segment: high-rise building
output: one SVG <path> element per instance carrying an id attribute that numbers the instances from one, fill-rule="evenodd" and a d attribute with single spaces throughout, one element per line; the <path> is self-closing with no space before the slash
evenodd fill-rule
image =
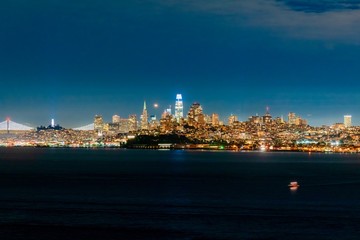
<path id="1" fill-rule="evenodd" d="M 232 124 L 236 121 L 238 121 L 238 117 L 235 115 L 231 114 L 228 119 L 228 124 L 230 125 L 234 125 Z"/>
<path id="2" fill-rule="evenodd" d="M 353 126 L 352 125 L 352 116 L 350 115 L 344 115 L 344 124 L 346 128 Z"/>
<path id="3" fill-rule="evenodd" d="M 291 112 L 288 115 L 288 124 L 293 125 L 298 125 L 296 126 L 302 125 L 303 125 L 303 126 L 308 124 L 307 121 L 308 120 L 302 119 L 299 115 L 298 117 L 295 113 Z"/>
<path id="4" fill-rule="evenodd" d="M 214 126 L 218 126 L 219 124 L 219 115 L 215 113 L 213 113 L 211 117 L 211 124 Z"/>
<path id="5" fill-rule="evenodd" d="M 166 116 L 171 115 L 166 109 L 165 109 L 161 116 L 161 118 L 166 118 Z"/>
<path id="6" fill-rule="evenodd" d="M 156 115 L 150 115 L 150 119 L 149 128 L 150 130 L 154 130 L 157 129 L 158 125 L 159 125 L 159 121 L 157 120 Z"/>
<path id="7" fill-rule="evenodd" d="M 292 112 L 291 111 L 288 115 L 288 123 L 294 125 L 296 124 L 296 114 Z"/>
<path id="8" fill-rule="evenodd" d="M 260 116 L 256 115 L 254 116 L 250 116 L 249 118 L 249 122 L 253 124 L 259 124 L 261 123 L 261 119 Z M 229 120 L 229 125 L 231 125 L 230 122 L 230 117 Z"/>
<path id="9" fill-rule="evenodd" d="M 205 120 L 205 116 L 204 116 L 202 108 L 200 104 L 195 102 L 191 106 L 187 116 L 188 122 L 189 125 L 199 127 L 197 126 L 205 125 L 206 121 Z"/>
<path id="10" fill-rule="evenodd" d="M 177 94 L 176 96 L 175 109 L 175 117 L 177 122 L 179 123 L 181 118 L 183 118 L 183 105 L 182 96 L 181 94 Z"/>
<path id="11" fill-rule="evenodd" d="M 129 133 L 127 132 L 131 131 L 130 129 L 131 123 L 130 119 L 120 119 L 119 123 L 118 124 L 119 128 L 119 132 L 122 133 Z"/>
<path id="12" fill-rule="evenodd" d="M 165 132 L 172 131 L 174 128 L 174 123 L 173 116 L 169 114 L 165 113 L 164 115 L 163 113 L 163 116 L 160 121 L 160 131 L 163 133 L 167 133 Z"/>
<path id="13" fill-rule="evenodd" d="M 144 101 L 144 105 L 143 110 L 141 117 L 141 129 L 143 130 L 147 130 L 148 128 L 148 115 L 146 105 L 146 101 Z"/>
<path id="14" fill-rule="evenodd" d="M 100 135 L 101 135 L 104 127 L 104 123 L 103 118 L 101 115 L 96 115 L 94 118 L 94 130 Z"/>
<path id="15" fill-rule="evenodd" d="M 270 113 L 269 112 L 269 107 L 266 107 L 266 112 L 264 116 L 262 118 L 262 122 L 265 124 L 270 123 L 272 121 L 272 117 Z"/>
<path id="16" fill-rule="evenodd" d="M 136 131 L 137 129 L 137 116 L 134 114 L 130 115 L 129 116 L 129 131 Z"/>
<path id="17" fill-rule="evenodd" d="M 171 105 L 170 104 L 169 108 L 165 109 L 166 112 L 170 115 L 172 115 Z"/>
<path id="18" fill-rule="evenodd" d="M 113 115 L 112 118 L 112 123 L 120 123 L 121 118 L 119 118 L 121 117 L 117 115 Z"/>

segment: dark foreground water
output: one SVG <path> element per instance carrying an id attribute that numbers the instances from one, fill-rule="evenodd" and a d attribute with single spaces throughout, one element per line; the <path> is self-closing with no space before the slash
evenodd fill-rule
<path id="1" fill-rule="evenodd" d="M 0 239 L 32 239 L 36 240 L 69 239 L 225 239 L 360 239 L 360 155 L 289 153 L 260 153 L 189 151 L 57 149 L 0 148 Z M 287 185 L 292 180 L 298 180 L 301 186 L 296 192 L 290 191 Z"/>

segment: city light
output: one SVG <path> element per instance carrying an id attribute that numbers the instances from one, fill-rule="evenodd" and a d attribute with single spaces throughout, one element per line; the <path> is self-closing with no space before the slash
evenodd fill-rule
<path id="1" fill-rule="evenodd" d="M 161 148 L 196 149 L 234 150 L 239 151 L 245 150 L 270 151 L 295 151 L 318 152 L 360 152 L 360 127 L 352 126 L 352 115 L 344 115 L 344 123 L 335 123 L 330 126 L 315 127 L 308 125 L 307 121 L 294 112 L 289 112 L 287 121 L 280 117 L 275 117 L 270 114 L 270 108 L 266 107 L 263 115 L 256 114 L 245 120 L 240 120 L 237 115 L 231 114 L 226 122 L 221 121 L 221 116 L 217 113 L 208 114 L 199 101 L 191 104 L 186 114 L 184 114 L 184 105 L 181 94 L 176 94 L 174 114 L 170 105 L 158 119 L 154 113 L 148 113 L 146 101 L 144 101 L 141 115 L 131 114 L 126 117 L 122 117 L 113 114 L 111 122 L 105 121 L 102 115 L 94 116 L 93 122 L 83 127 L 73 129 L 64 129 L 55 123 L 55 119 L 51 119 L 50 126 L 33 128 L 11 121 L 9 117 L 0 124 L 0 134 L 7 134 L 15 137 L 18 141 L 17 145 L 32 146 L 91 147 L 121 147 L 125 146 L 135 148 Z M 1 139 L 0 146 L 12 145 L 14 140 L 8 141 L 6 137 Z M 153 103 L 154 108 L 158 108 L 158 103 Z"/>

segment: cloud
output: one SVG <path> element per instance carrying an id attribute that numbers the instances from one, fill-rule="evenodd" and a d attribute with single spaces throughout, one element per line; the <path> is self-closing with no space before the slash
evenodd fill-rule
<path id="1" fill-rule="evenodd" d="M 359 10 L 360 8 L 360 1 L 358 0 L 352 0 L 348 1 L 344 0 L 338 1 L 340 0 L 319 0 L 315 1 L 311 0 L 277 0 L 275 1 L 281 2 L 288 6 L 292 9 L 296 11 L 299 11 L 311 13 L 311 12 L 320 13 L 332 11 L 351 10 Z"/>
<path id="2" fill-rule="evenodd" d="M 275 33 L 295 38 L 308 39 L 312 39 L 328 41 L 335 41 L 360 45 L 360 31 L 357 30 L 360 25 L 360 1 L 346 1 L 322 0 L 314 1 L 284 0 L 221 0 L 223 1 L 214 0 L 156 0 L 173 7 L 177 7 L 187 11 L 200 11 L 223 16 L 229 19 L 235 24 L 255 28 L 267 29 Z"/>

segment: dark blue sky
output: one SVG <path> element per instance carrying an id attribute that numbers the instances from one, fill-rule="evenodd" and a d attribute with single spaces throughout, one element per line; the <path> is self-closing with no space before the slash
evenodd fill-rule
<path id="1" fill-rule="evenodd" d="M 183 93 L 186 113 L 192 102 L 197 101 L 201 103 L 206 114 L 217 112 L 223 120 L 233 113 L 245 121 L 249 115 L 263 114 L 267 105 L 274 117 L 293 112 L 309 120 L 310 124 L 317 125 L 341 122 L 344 114 L 352 114 L 354 125 L 360 125 L 359 91 L 360 83 L 360 9 L 360 1 L 331 1 L 259 0 L 225 1 L 207 0 L 90 0 L 86 1 L 72 0 L 4 0 L 0 9 L 0 119 L 10 115 L 13 120 L 34 126 L 48 123 L 50 118 L 54 118 L 65 127 L 77 127 L 91 122 L 95 114 L 102 114 L 109 122 L 113 113 L 125 117 L 133 113 L 140 115 L 144 98 L 148 102 L 150 114 L 155 113 L 159 115 L 169 104 L 174 105 L 176 93 Z M 156 110 L 151 105 L 156 102 L 161 106 Z"/>

